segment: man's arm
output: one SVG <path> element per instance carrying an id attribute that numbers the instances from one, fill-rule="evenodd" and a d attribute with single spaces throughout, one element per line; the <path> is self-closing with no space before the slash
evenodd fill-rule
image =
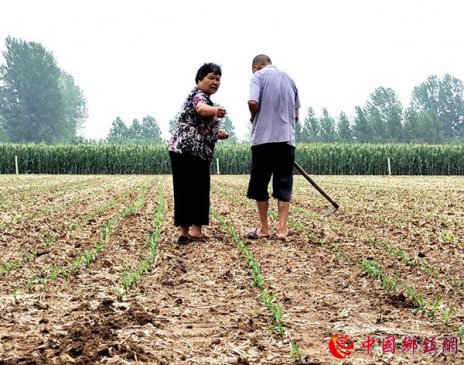
<path id="1" fill-rule="evenodd" d="M 295 121 L 298 122 L 299 118 L 299 109 L 296 109 L 295 112 Z"/>
<path id="2" fill-rule="evenodd" d="M 248 103 L 248 105 L 250 113 L 250 122 L 253 122 L 256 115 L 259 109 L 259 105 L 257 101 L 255 100 L 249 100 Z"/>

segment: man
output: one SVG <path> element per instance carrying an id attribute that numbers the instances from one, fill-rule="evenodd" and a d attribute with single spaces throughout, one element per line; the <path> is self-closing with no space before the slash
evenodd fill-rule
<path id="1" fill-rule="evenodd" d="M 278 209 L 279 221 L 277 233 L 277 237 L 282 240 L 286 239 L 288 234 L 287 225 L 293 182 L 293 170 L 295 151 L 295 125 L 298 120 L 300 104 L 298 95 L 298 91 L 294 82 L 286 73 L 279 70 L 273 65 L 269 57 L 261 54 L 254 58 L 252 64 L 253 76 L 251 80 L 250 93 L 248 104 L 251 115 L 252 130 L 251 137 L 252 164 L 247 197 L 256 200 L 260 222 L 260 226 L 245 236 L 250 239 L 256 239 L 270 237 L 270 230 L 267 216 L 269 205 L 268 185 L 272 175 L 273 183 L 273 189 L 272 196 L 278 200 Z"/>

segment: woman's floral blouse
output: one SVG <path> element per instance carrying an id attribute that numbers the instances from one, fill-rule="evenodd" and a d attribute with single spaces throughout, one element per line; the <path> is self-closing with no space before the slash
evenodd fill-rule
<path id="1" fill-rule="evenodd" d="M 208 95 L 206 94 L 197 87 L 195 87 L 185 101 L 181 110 L 177 123 L 176 128 L 169 142 L 169 150 L 178 153 L 185 153 L 195 155 L 205 160 L 212 161 L 215 143 L 218 141 L 219 119 L 215 117 L 205 117 L 198 114 L 195 109 L 198 103 L 204 103 L 213 107 L 213 104 Z"/>

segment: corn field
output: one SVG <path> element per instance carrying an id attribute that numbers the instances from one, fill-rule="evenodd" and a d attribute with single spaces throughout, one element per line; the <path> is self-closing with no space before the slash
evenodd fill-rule
<path id="1" fill-rule="evenodd" d="M 296 158 L 300 165 L 312 174 L 337 175 L 388 175 L 388 158 L 391 163 L 392 175 L 464 175 L 464 145 L 456 145 L 354 144 L 298 144 L 296 152 Z M 22 174 L 40 173 L 53 174 L 170 174 L 170 163 L 166 145 L 122 145 L 100 144 L 64 145 L 20 144 L 0 144 L 0 173 L 5 174 L 15 173 L 15 155 L 18 161 L 18 172 Z M 220 174 L 248 174 L 250 163 L 250 148 L 249 144 L 225 145 L 218 144 L 215 153 L 215 158 L 219 159 Z M 212 174 L 217 172 L 216 159 L 211 166 Z"/>

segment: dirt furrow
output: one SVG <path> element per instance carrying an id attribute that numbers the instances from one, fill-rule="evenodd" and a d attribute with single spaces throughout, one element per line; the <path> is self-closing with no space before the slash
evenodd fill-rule
<path id="1" fill-rule="evenodd" d="M 148 190 L 144 207 L 139 211 L 128 216 L 116 225 L 104 250 L 89 267 L 83 268 L 74 275 L 47 284 L 45 291 L 20 296 L 16 305 L 5 306 L 1 308 L 3 327 L 9 330 L 1 333 L 1 338 L 12 340 L 4 350 L 3 360 L 6 364 L 27 363 L 34 362 L 38 364 L 59 363 L 72 363 L 90 364 L 105 356 L 104 344 L 112 345 L 107 341 L 116 340 L 112 333 L 117 328 L 124 327 L 138 321 L 141 314 L 134 308 L 130 311 L 116 301 L 116 294 L 120 286 L 121 273 L 135 266 L 146 253 L 146 241 L 153 230 L 152 224 L 154 212 L 156 208 L 157 193 L 156 186 Z M 133 352 L 128 348 L 116 346 L 114 350 L 131 357 Z M 135 201 L 135 194 L 125 205 L 130 207 Z M 148 183 L 148 178 L 138 182 Z M 130 322 L 124 324 L 124 318 Z"/>
<path id="2" fill-rule="evenodd" d="M 328 349 L 329 340 L 334 333 L 347 334 L 355 343 L 355 351 L 350 360 L 354 364 L 376 364 L 375 357 L 387 358 L 379 352 L 379 344 L 375 355 L 368 355 L 360 344 L 369 336 L 377 338 L 392 335 L 399 341 L 405 336 L 415 336 L 419 338 L 434 336 L 443 338 L 444 334 L 443 326 L 436 326 L 429 319 L 414 315 L 407 302 L 403 302 L 395 295 L 390 296 L 375 280 L 368 278 L 356 264 L 339 260 L 332 252 L 309 240 L 305 234 L 293 232 L 286 244 L 276 240 L 249 241 L 249 247 L 255 257 L 261 265 L 262 272 L 267 279 L 270 289 L 278 293 L 278 300 L 284 304 L 283 324 L 287 326 L 290 338 L 295 339 L 304 358 L 310 361 L 328 363 L 338 363 Z M 257 222 L 257 214 L 253 209 L 231 202 L 230 212 L 240 210 L 240 214 L 230 215 L 237 230 L 245 232 L 254 228 Z M 396 354 L 395 359 L 399 361 L 412 361 L 412 359 L 427 359 L 428 363 L 440 363 L 444 358 L 432 358 L 426 354 L 415 354 L 414 358 L 401 354 Z M 222 196 L 234 197 L 235 191 L 227 190 L 222 192 Z"/>
<path id="3" fill-rule="evenodd" d="M 139 286 L 139 290 L 130 297 L 130 302 L 135 303 L 153 315 L 151 323 L 144 327 L 143 335 L 138 327 L 121 329 L 120 333 L 122 337 L 136 339 L 153 364 L 291 364 L 290 348 L 274 337 L 270 328 L 272 324 L 271 316 L 259 302 L 258 293 L 251 284 L 251 280 L 246 270 L 246 264 L 234 244 L 223 234 L 215 220 L 204 232 L 211 237 L 207 242 L 195 242 L 181 247 L 175 243 L 177 233 L 172 224 L 172 206 L 170 197 L 167 213 L 168 222 L 159 250 L 159 258 L 156 270 L 145 277 Z"/>

